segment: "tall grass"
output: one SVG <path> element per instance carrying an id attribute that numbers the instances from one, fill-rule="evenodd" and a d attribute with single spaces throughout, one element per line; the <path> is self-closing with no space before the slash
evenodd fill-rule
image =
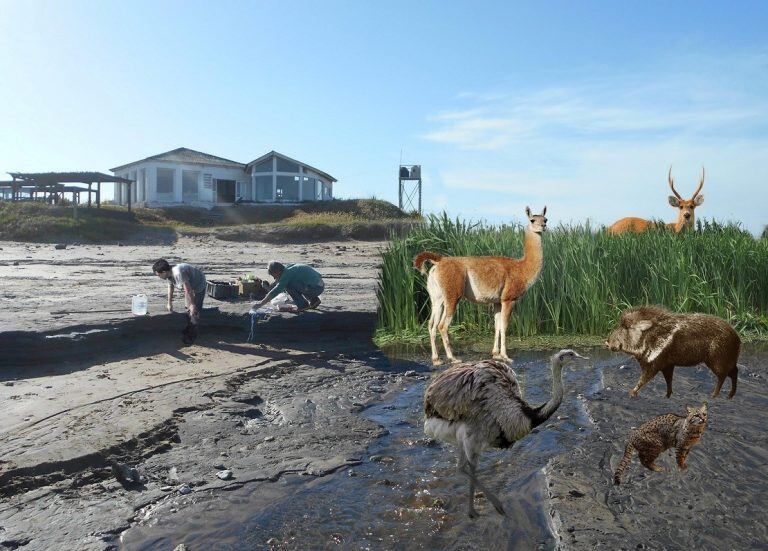
<path id="1" fill-rule="evenodd" d="M 621 311 L 630 306 L 649 303 L 664 305 L 674 310 L 714 314 L 728 320 L 746 337 L 768 338 L 768 239 L 757 240 L 737 226 L 699 221 L 696 230 L 678 234 L 662 229 L 636 234 L 610 236 L 588 225 L 554 228 L 543 235 L 544 265 L 539 279 L 516 304 L 510 322 L 510 333 L 521 336 L 546 335 L 603 335 L 614 326 Z M 417 252 L 428 251 L 454 256 L 485 255 L 523 256 L 523 228 L 510 226 L 492 227 L 443 217 L 432 216 L 403 239 L 393 239 L 384 253 L 378 285 L 378 333 L 380 337 L 401 338 L 425 335 L 430 308 L 424 277 L 411 266 Z M 492 334 L 493 321 L 491 307 L 462 300 L 452 326 L 457 331 L 480 331 Z"/>

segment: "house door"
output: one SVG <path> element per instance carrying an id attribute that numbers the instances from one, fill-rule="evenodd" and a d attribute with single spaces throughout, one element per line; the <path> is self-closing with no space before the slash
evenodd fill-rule
<path id="1" fill-rule="evenodd" d="M 216 180 L 216 203 L 235 203 L 236 186 L 236 181 L 232 180 Z"/>

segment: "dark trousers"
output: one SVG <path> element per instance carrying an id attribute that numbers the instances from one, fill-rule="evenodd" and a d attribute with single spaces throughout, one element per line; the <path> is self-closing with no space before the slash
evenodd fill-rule
<path id="1" fill-rule="evenodd" d="M 324 285 L 308 285 L 300 283 L 291 283 L 285 287 L 285 291 L 290 295 L 296 305 L 299 309 L 306 308 L 309 304 L 311 302 L 317 299 L 324 290 Z"/>
<path id="2" fill-rule="evenodd" d="M 201 291 L 195 291 L 195 299 L 194 301 L 198 311 L 198 316 L 192 316 L 189 312 L 189 308 L 187 305 L 187 314 L 189 319 L 189 323 L 197 325 L 199 324 L 200 316 L 202 312 L 203 305 L 206 294 L 205 290 Z"/>

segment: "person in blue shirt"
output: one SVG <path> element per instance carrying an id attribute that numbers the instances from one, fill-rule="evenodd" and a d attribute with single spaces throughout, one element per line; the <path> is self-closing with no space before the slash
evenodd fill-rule
<path id="1" fill-rule="evenodd" d="M 283 291 L 289 294 L 300 311 L 317 308 L 321 302 L 319 295 L 324 291 L 324 283 L 321 275 L 310 266 L 303 264 L 291 264 L 286 266 L 276 260 L 268 263 L 268 273 L 275 279 L 275 284 L 266 296 L 260 302 L 255 304 L 253 308 L 257 309 L 267 304 L 273 298 Z"/>

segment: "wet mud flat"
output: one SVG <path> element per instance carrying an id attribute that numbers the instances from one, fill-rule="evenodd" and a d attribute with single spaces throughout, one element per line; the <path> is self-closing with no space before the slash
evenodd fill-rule
<path id="1" fill-rule="evenodd" d="M 634 360 L 625 360 L 619 366 L 603 369 L 604 389 L 592 396 L 586 406 L 596 426 L 581 445 L 553 459 L 546 469 L 552 506 L 557 513 L 556 522 L 559 543 L 566 549 L 768 549 L 768 522 L 764 513 L 768 505 L 768 432 L 765 427 L 768 416 L 768 348 L 764 345 L 744 345 L 740 359 L 738 391 L 732 400 L 726 400 L 728 385 L 718 398 L 710 398 L 716 379 L 706 366 L 675 369 L 672 398 L 666 399 L 664 378 L 660 376 L 644 387 L 636 398 L 629 398 L 628 393 L 638 378 L 639 368 Z M 656 473 L 644 469 L 635 455 L 621 486 L 613 486 L 613 472 L 623 454 L 628 432 L 654 416 L 670 412 L 683 414 L 686 405 L 699 405 L 708 400 L 708 426 L 700 443 L 693 448 L 688 458 L 686 472 L 677 470 L 673 450 L 664 452 L 657 461 L 668 472 Z"/>
<path id="2" fill-rule="evenodd" d="M 0 549 L 113 549 L 119 545 L 119 535 L 149 512 L 177 498 L 228 491 L 258 481 L 276 481 L 290 473 L 319 478 L 358 461 L 362 452 L 381 434 L 380 426 L 357 415 L 358 410 L 404 378 L 371 344 L 375 311 L 375 279 L 379 244 L 354 242 L 273 246 L 258 243 L 230 244 L 205 236 L 191 236 L 167 245 L 127 246 L 77 246 L 58 251 L 51 246 L 2 242 L 0 273 L 7 284 L 0 293 L 0 479 Z M 193 347 L 181 344 L 182 315 L 163 312 L 165 285 L 150 273 L 151 262 L 158 257 L 190 261 L 203 267 L 212 278 L 262 272 L 269 259 L 309 263 L 317 266 L 328 283 L 321 312 L 282 316 L 259 325 L 256 343 L 246 343 L 248 302 L 205 301 L 216 310 Z M 130 296 L 143 291 L 150 297 L 150 316 L 135 319 L 130 313 Z M 114 465 L 121 468 L 135 469 L 137 480 L 117 480 Z M 217 474 L 226 469 L 232 474 L 220 479 Z"/>
<path id="3" fill-rule="evenodd" d="M 124 349 L 71 363 L 62 372 L 45 365 L 13 371 L 1 388 L 7 410 L 0 445 L 0 548 L 47 549 L 110 549 L 119 545 L 118 534 L 157 512 L 180 511 L 201 496 L 230 491 L 258 481 L 276 481 L 291 473 L 308 477 L 320 477 L 360 462 L 363 451 L 383 433 L 381 426 L 357 414 L 367 403 L 417 372 L 394 371 L 387 359 L 349 328 L 331 344 L 307 350 L 306 339 L 318 344 L 309 325 L 303 329 L 304 340 L 292 341 L 284 334 L 283 347 L 276 349 L 265 344 L 251 345 L 240 342 L 245 331 L 207 333 L 195 346 L 178 349 L 174 357 L 158 343 L 144 343 L 152 356 L 130 354 Z M 137 480 L 119 480 L 114 467 L 136 469 Z"/>
<path id="4" fill-rule="evenodd" d="M 326 477 L 313 479 L 289 474 L 274 484 L 256 483 L 225 494 L 202 496 L 194 505 L 176 514 L 161 513 L 150 515 L 120 537 L 124 549 L 168 548 L 183 542 L 191 549 L 404 549 L 551 549 L 556 546 L 545 469 L 550 459 L 578 445 L 592 429 L 585 407 L 586 394 L 600 388 L 600 370 L 580 369 L 565 373 L 566 399 L 554 417 L 511 450 L 486 452 L 478 475 L 500 493 L 510 516 L 502 519 L 482 497 L 476 501 L 481 517 L 473 521 L 466 517 L 467 481 L 457 473 L 454 447 L 429 440 L 423 433 L 422 396 L 432 374 L 422 371 L 413 375 L 359 413 L 361 417 L 382 427 L 382 435 L 361 454 L 360 463 Z M 535 403 L 547 401 L 551 391 L 549 352 L 520 353 L 516 358 L 518 373 L 528 399 Z M 612 359 L 596 350 L 599 365 Z M 399 359 L 392 358 L 396 371 Z"/>
<path id="5" fill-rule="evenodd" d="M 565 400 L 552 420 L 509 450 L 486 452 L 478 474 L 498 492 L 510 516 L 501 518 L 481 496 L 475 502 L 482 516 L 474 522 L 465 516 L 467 482 L 456 473 L 454 447 L 429 441 L 422 433 L 421 399 L 430 375 L 423 372 L 401 382 L 405 390 L 394 390 L 360 414 L 383 428 L 381 436 L 361 455 L 359 464 L 319 479 L 288 475 L 273 484 L 259 483 L 229 493 L 203 497 L 181 514 L 149 516 L 121 535 L 124 549 L 154 549 L 185 542 L 192 549 L 346 549 L 595 549 L 762 549 L 768 540 L 763 512 L 766 505 L 765 468 L 768 451 L 762 420 L 768 412 L 766 349 L 746 346 L 738 393 L 734 400 L 708 398 L 711 420 L 701 443 L 690 453 L 688 472 L 674 471 L 674 452 L 665 452 L 659 460 L 670 472 L 656 474 L 643 469 L 635 457 L 621 487 L 613 486 L 612 473 L 623 452 L 627 431 L 651 417 L 668 411 L 681 412 L 686 404 L 700 403 L 711 391 L 715 382 L 706 367 L 677 369 L 673 398 L 664 398 L 664 382 L 654 380 L 633 400 L 627 396 L 640 370 L 633 360 L 599 350 L 589 350 L 595 367 L 565 372 Z M 527 399 L 534 403 L 546 401 L 551 388 L 546 353 L 520 353 L 516 365 Z"/>
<path id="6" fill-rule="evenodd" d="M 598 361 L 592 369 L 566 371 L 564 404 L 550 421 L 510 450 L 485 453 L 479 474 L 503 499 L 511 519 L 501 519 L 482 497 L 476 501 L 481 518 L 470 522 L 465 515 L 467 483 L 456 473 L 454 448 L 426 441 L 422 433 L 421 396 L 431 370 L 426 352 L 388 358 L 372 345 L 378 244 L 355 243 L 281 246 L 225 243 L 198 235 L 171 244 L 136 247 L 80 246 L 56 252 L 49 247 L 1 243 L 0 272 L 5 284 L 0 297 L 0 549 L 166 549 L 187 541 L 191 549 L 302 548 L 589 549 L 765 549 L 766 469 L 767 349 L 744 346 L 737 397 L 709 399 L 710 426 L 689 456 L 687 472 L 649 473 L 634 460 L 621 487 L 612 487 L 612 472 L 623 452 L 627 431 L 656 415 L 701 403 L 714 387 L 714 378 L 705 367 L 676 369 L 673 398 L 666 400 L 662 376 L 646 386 L 634 400 L 626 395 L 640 373 L 635 361 L 603 351 L 586 352 Z M 220 307 L 220 321 L 189 348 L 179 342 L 180 316 L 161 313 L 165 287 L 147 271 L 152 261 L 161 256 L 200 264 L 214 277 L 252 272 L 272 258 L 316 264 L 328 283 L 321 313 L 270 322 L 254 345 L 245 343 L 244 304 L 207 302 Z M 516 351 L 512 355 L 528 401 L 541 403 L 551 391 L 547 354 Z M 148 291 L 152 315 L 139 321 L 129 315 L 130 295 Z M 111 463 L 136 468 L 139 482 L 118 482 Z M 660 464 L 673 467 L 673 454 L 665 451 Z"/>

